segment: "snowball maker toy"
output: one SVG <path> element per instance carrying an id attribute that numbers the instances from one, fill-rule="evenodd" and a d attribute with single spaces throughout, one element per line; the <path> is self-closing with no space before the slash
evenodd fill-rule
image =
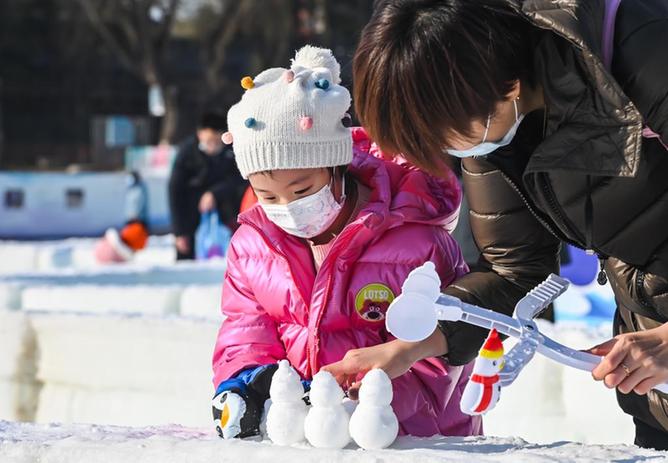
<path id="1" fill-rule="evenodd" d="M 432 334 L 439 320 L 461 321 L 488 329 L 494 329 L 500 333 L 517 338 L 519 342 L 505 355 L 501 364 L 498 383 L 493 386 L 506 387 L 511 384 L 536 352 L 564 365 L 591 372 L 600 362 L 602 357 L 573 349 L 563 345 L 540 333 L 533 318 L 566 291 L 569 285 L 568 281 L 554 274 L 550 274 L 547 279 L 532 290 L 517 303 L 512 317 L 473 305 L 464 302 L 455 297 L 440 293 L 441 282 L 432 262 L 427 262 L 409 274 L 402 287 L 402 294 L 393 301 L 386 314 L 386 326 L 389 332 L 401 340 L 412 342 L 421 341 Z M 473 400 L 466 404 L 462 403 L 463 411 L 469 410 L 476 405 Z M 654 387 L 660 391 L 668 394 L 668 383 Z M 488 406 L 476 413 L 483 413 L 496 403 L 492 398 Z M 482 362 L 479 357 L 475 364 Z"/>

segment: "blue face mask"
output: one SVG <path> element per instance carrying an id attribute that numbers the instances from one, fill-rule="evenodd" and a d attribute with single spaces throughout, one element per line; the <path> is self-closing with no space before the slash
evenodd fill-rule
<path id="1" fill-rule="evenodd" d="M 494 151 L 499 148 L 510 144 L 515 135 L 520 124 L 524 117 L 524 115 L 518 113 L 517 100 L 514 100 L 515 118 L 515 122 L 513 125 L 502 139 L 496 142 L 486 142 L 491 118 L 491 113 L 488 117 L 483 138 L 481 143 L 466 150 L 460 150 L 448 149 L 446 150 L 448 154 L 461 158 L 484 156 Z"/>

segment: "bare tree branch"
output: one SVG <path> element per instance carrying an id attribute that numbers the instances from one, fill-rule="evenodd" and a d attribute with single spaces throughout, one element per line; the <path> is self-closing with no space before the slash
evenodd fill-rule
<path id="1" fill-rule="evenodd" d="M 142 76 L 142 70 L 136 61 L 132 59 L 132 54 L 119 42 L 100 15 L 98 9 L 101 5 L 97 5 L 91 0 L 78 0 L 89 20 L 98 32 L 106 44 L 118 58 L 122 65 L 127 68 L 130 72 Z"/>

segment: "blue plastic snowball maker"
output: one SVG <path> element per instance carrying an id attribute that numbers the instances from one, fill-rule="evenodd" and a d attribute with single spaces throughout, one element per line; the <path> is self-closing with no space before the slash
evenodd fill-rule
<path id="1" fill-rule="evenodd" d="M 249 117 L 244 121 L 244 125 L 248 128 L 251 128 L 255 126 L 257 122 L 255 118 L 251 117 Z"/>
<path id="2" fill-rule="evenodd" d="M 320 79 L 315 82 L 315 86 L 323 90 L 327 90 L 329 88 L 330 84 L 328 80 L 326 79 Z"/>

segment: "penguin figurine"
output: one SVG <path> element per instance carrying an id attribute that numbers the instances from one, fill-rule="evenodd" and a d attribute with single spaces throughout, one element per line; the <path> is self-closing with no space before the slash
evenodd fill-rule
<path id="1" fill-rule="evenodd" d="M 489 334 L 474 363 L 472 375 L 464 390 L 460 403 L 460 407 L 463 412 L 469 415 L 481 415 L 494 408 L 499 399 L 501 387 L 499 373 L 504 364 L 504 350 L 502 342 L 496 329 L 492 329 Z"/>

